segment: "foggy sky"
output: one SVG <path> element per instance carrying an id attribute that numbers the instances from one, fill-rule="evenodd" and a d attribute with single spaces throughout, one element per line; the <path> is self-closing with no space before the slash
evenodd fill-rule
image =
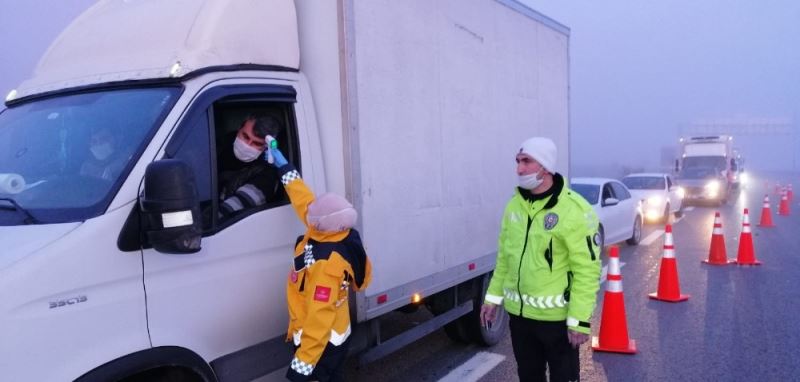
<path id="1" fill-rule="evenodd" d="M 662 147 L 674 145 L 679 135 L 686 134 L 693 121 L 733 118 L 783 118 L 792 121 L 792 135 L 781 138 L 736 137 L 754 167 L 798 168 L 798 127 L 800 115 L 800 0 L 684 0 L 656 1 L 618 0 L 601 1 L 581 0 L 522 0 L 526 4 L 570 28 L 572 166 L 576 175 L 597 175 L 620 176 L 620 168 L 653 170 L 658 168 Z M 0 0 L 0 94 L 2 98 L 30 74 L 39 57 L 64 26 L 94 0 Z M 767 152 L 754 146 L 774 145 L 781 146 Z"/>
<path id="2" fill-rule="evenodd" d="M 793 120 L 793 136 L 768 138 L 753 136 L 734 137 L 754 168 L 786 168 L 793 163 L 797 167 L 798 123 L 800 116 L 800 2 L 791 0 L 687 0 L 653 1 L 622 0 L 606 1 L 576 0 L 567 1 L 523 0 L 530 6 L 571 28 L 571 90 L 572 160 L 578 170 L 591 163 L 618 163 L 630 166 L 641 160 L 651 169 L 658 165 L 660 148 L 675 141 L 694 120 L 721 119 L 788 118 Z"/>

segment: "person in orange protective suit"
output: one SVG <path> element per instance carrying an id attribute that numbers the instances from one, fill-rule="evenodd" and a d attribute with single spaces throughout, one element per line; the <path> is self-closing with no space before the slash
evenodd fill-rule
<path id="1" fill-rule="evenodd" d="M 272 164 L 279 169 L 282 183 L 296 212 L 307 228 L 305 234 L 298 238 L 295 249 L 294 262 L 287 281 L 287 298 L 290 321 L 286 341 L 292 340 L 295 347 L 295 354 L 285 377 L 292 381 L 343 381 L 342 366 L 347 354 L 351 325 L 348 298 L 350 290 L 361 291 L 369 285 L 371 278 L 371 265 L 363 246 L 358 231 L 353 228 L 357 220 L 357 212 L 349 202 L 339 195 L 328 193 L 316 198 L 303 181 L 298 171 L 285 158 L 276 146 L 269 149 L 273 158 Z"/>

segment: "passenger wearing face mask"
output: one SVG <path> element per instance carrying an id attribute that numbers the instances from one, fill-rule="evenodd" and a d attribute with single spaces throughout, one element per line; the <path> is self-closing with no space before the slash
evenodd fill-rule
<path id="1" fill-rule="evenodd" d="M 103 128 L 93 132 L 90 139 L 90 144 L 89 148 L 90 154 L 88 158 L 82 165 L 80 169 L 80 175 L 101 179 L 108 181 L 114 181 L 121 172 L 126 162 L 120 159 L 116 150 L 116 139 L 111 131 L 107 128 Z"/>
<path id="2" fill-rule="evenodd" d="M 598 218 L 590 205 L 578 194 L 568 188 L 563 177 L 555 171 L 557 149 L 551 139 L 534 137 L 523 142 L 516 155 L 518 186 L 506 207 L 501 224 L 496 266 L 480 314 L 483 324 L 490 325 L 497 317 L 499 304 L 509 313 L 512 344 L 520 381 L 547 381 L 545 371 L 549 369 L 550 381 L 578 381 L 580 369 L 578 347 L 589 339 L 591 318 L 596 302 L 600 272 Z"/>
<path id="3" fill-rule="evenodd" d="M 227 217 L 248 209 L 262 206 L 270 202 L 277 200 L 282 192 L 277 171 L 266 163 L 259 159 L 266 148 L 266 136 L 269 135 L 277 139 L 282 129 L 280 122 L 275 117 L 267 116 L 265 117 L 248 117 L 236 133 L 229 135 L 225 141 L 230 143 L 223 146 L 218 159 L 219 169 L 220 210 L 222 217 Z"/>

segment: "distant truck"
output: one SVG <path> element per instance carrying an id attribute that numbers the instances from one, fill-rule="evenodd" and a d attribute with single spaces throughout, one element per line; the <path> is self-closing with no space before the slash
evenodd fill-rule
<path id="1" fill-rule="evenodd" d="M 345 194 L 361 212 L 358 227 L 373 263 L 373 282 L 366 292 L 351 296 L 353 310 L 352 347 L 365 363 L 383 356 L 443 326 L 453 339 L 488 345 L 505 336 L 507 315 L 490 328 L 481 326 L 477 314 L 495 262 L 500 215 L 516 184 L 514 153 L 523 139 L 536 135 L 551 137 L 559 148 L 559 171 L 569 178 L 569 29 L 512 0 L 372 1 L 243 0 L 239 1 L 138 1 L 100 0 L 72 23 L 50 47 L 31 77 L 10 93 L 0 117 L 0 375 L 7 381 L 140 381 L 163 380 L 242 381 L 282 375 L 290 360 L 285 292 L 296 237 L 305 230 L 285 198 L 225 220 L 220 219 L 218 152 L 248 115 L 268 113 L 284 122 L 286 128 L 279 146 L 314 191 Z M 423 307 L 432 310 L 434 317 L 387 338 L 382 318 Z M 102 171 L 102 177 L 86 176 L 83 169 L 92 156 L 116 159 L 118 167 Z M 106 129 L 113 131 L 116 151 L 95 143 L 94 133 Z"/>
<path id="2" fill-rule="evenodd" d="M 717 135 L 715 136 L 700 136 L 683 138 L 679 139 L 680 151 L 680 158 L 676 159 L 675 164 L 676 178 L 685 191 L 684 201 L 711 201 L 721 204 L 726 203 L 732 191 L 739 187 L 739 166 L 734 155 L 733 144 L 733 137 L 728 135 Z"/>

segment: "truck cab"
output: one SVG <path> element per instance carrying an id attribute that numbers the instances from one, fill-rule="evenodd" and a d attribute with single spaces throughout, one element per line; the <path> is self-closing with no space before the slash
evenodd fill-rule
<path id="1" fill-rule="evenodd" d="M 697 201 L 709 201 L 721 204 L 726 203 L 731 193 L 737 186 L 739 181 L 738 166 L 733 154 L 733 137 L 725 135 L 717 136 L 698 136 L 679 139 L 681 156 L 676 162 L 676 178 L 685 191 L 684 200 L 688 202 Z"/>
<path id="2" fill-rule="evenodd" d="M 99 375 L 136 378 L 137 373 L 165 366 L 169 359 L 183 359 L 183 365 L 208 380 L 225 373 L 260 375 L 289 363 L 289 352 L 266 358 L 254 369 L 238 369 L 229 365 L 269 349 L 285 349 L 284 278 L 264 276 L 285 274 L 296 236 L 304 230 L 283 192 L 258 207 L 222 218 L 220 199 L 222 152 L 234 143 L 230 138 L 249 115 L 268 115 L 280 120 L 284 128 L 277 138 L 284 153 L 301 170 L 307 184 L 321 192 L 326 189 L 321 153 L 313 102 L 305 77 L 298 70 L 299 51 L 293 1 L 278 1 L 254 10 L 245 6 L 203 7 L 200 1 L 182 5 L 184 12 L 172 12 L 166 4 L 105 1 L 94 6 L 61 35 L 40 63 L 35 76 L 10 95 L 0 117 L 0 162 L 4 178 L 15 181 L 0 190 L 0 233 L 4 249 L 0 261 L 0 290 L 18 292 L 6 295 L 0 303 L 0 368 L 10 380 L 95 380 Z M 105 27 L 124 9 L 131 22 L 146 22 L 156 39 L 145 38 L 126 28 Z M 223 26 L 246 24 L 258 44 Z M 107 30 L 115 36 L 88 33 L 97 30 Z"/>

